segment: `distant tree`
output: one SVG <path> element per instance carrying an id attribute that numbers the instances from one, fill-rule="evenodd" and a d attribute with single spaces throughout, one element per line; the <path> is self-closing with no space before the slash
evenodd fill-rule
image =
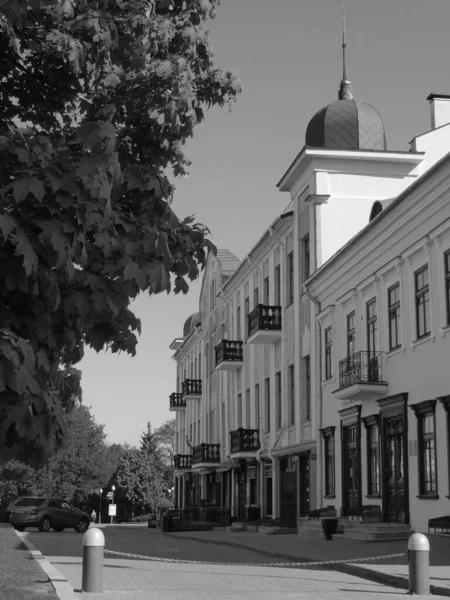
<path id="1" fill-rule="evenodd" d="M 66 422 L 68 433 L 66 445 L 55 453 L 46 466 L 37 472 L 37 481 L 40 492 L 47 495 L 56 495 L 74 501 L 79 505 L 90 492 L 95 492 L 109 481 L 120 459 L 121 450 L 115 447 L 113 456 L 105 441 L 104 426 L 97 424 L 88 407 L 80 406 L 66 416 Z"/>
<path id="2" fill-rule="evenodd" d="M 150 456 L 150 455 L 155 458 L 156 462 L 160 462 L 160 450 L 158 440 L 156 434 L 152 429 L 150 421 L 148 422 L 146 431 L 141 435 L 140 446 L 140 450 Z"/>
<path id="3" fill-rule="evenodd" d="M 36 493 L 36 472 L 31 466 L 16 460 L 10 460 L 0 466 L 0 505 L 4 507 L 10 502 L 21 495 L 32 494 Z"/>
<path id="4" fill-rule="evenodd" d="M 26 447 L 26 453 L 42 460 L 65 439 L 65 414 L 80 396 L 80 373 L 75 367 L 83 357 L 86 344 L 98 351 L 106 349 L 134 354 L 141 325 L 129 306 L 140 292 L 157 293 L 173 290 L 186 293 L 189 280 L 196 280 L 212 245 L 207 239 L 207 227 L 176 216 L 171 206 L 175 187 L 168 177 L 186 174 L 189 163 L 183 147 L 210 106 L 231 106 L 241 88 L 234 73 L 215 68 L 206 21 L 214 16 L 220 0 L 82 0 L 10 0 L 0 3 L 0 427 L 1 451 Z"/>
<path id="5" fill-rule="evenodd" d="M 136 449 L 132 449 L 127 451 L 120 461 L 115 477 L 117 484 L 117 496 L 128 501 L 130 510 L 132 516 L 145 512 L 149 512 L 156 511 L 158 507 L 168 506 L 169 502 L 167 498 L 167 484 L 164 477 L 164 472 L 156 460 L 153 455 L 149 455 L 141 450 Z"/>
<path id="6" fill-rule="evenodd" d="M 159 427 L 154 430 L 154 438 L 159 451 L 160 458 L 165 465 L 172 467 L 175 448 L 175 419 L 172 419 L 165 422 Z"/>

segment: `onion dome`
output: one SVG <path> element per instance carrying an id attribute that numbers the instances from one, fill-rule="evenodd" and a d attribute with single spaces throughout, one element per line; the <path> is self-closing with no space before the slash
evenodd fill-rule
<path id="1" fill-rule="evenodd" d="M 195 330 L 196 326 L 200 324 L 200 313 L 193 313 L 190 317 L 189 316 L 185 322 L 183 329 L 183 337 L 185 337 L 189 336 L 191 332 Z"/>

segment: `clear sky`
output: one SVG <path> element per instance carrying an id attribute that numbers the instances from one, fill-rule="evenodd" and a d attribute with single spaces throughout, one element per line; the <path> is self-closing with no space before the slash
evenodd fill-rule
<path id="1" fill-rule="evenodd" d="M 244 91 L 230 114 L 226 108 L 210 110 L 186 149 L 192 164 L 189 178 L 178 180 L 173 207 L 180 218 L 192 214 L 210 228 L 213 242 L 220 248 L 228 248 L 242 259 L 273 220 L 290 203 L 288 195 L 277 191 L 276 184 L 303 146 L 306 127 L 315 111 L 336 99 L 341 75 L 342 0 L 222 0 L 216 19 L 209 24 L 218 67 L 236 68 Z M 431 128 L 427 96 L 431 93 L 450 94 L 450 0 L 347 0 L 347 76 L 352 82 L 355 98 L 373 105 L 380 112 L 385 124 L 389 150 L 409 150 L 408 142 L 416 135 Z M 132 307 L 142 321 L 143 329 L 136 358 L 88 351 L 82 362 L 84 403 L 90 406 L 98 423 L 104 424 L 109 441 L 137 445 L 148 420 L 154 428 L 173 416 L 169 411 L 169 396 L 175 389 L 175 366 L 169 346 L 173 339 L 182 335 L 182 327 L 187 317 L 198 310 L 199 283 L 185 296 L 141 296 Z"/>

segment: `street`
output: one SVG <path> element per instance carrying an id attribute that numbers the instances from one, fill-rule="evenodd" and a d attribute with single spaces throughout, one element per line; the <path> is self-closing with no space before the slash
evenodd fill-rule
<path id="1" fill-rule="evenodd" d="M 209 544 L 171 536 L 146 527 L 120 526 L 103 528 L 107 549 L 115 551 L 162 558 L 162 562 L 133 559 L 132 557 L 105 555 L 103 594 L 83 594 L 83 598 L 105 598 L 112 600 L 123 598 L 125 592 L 127 600 L 180 599 L 205 600 L 213 595 L 215 600 L 228 599 L 268 600 L 298 598 L 311 598 L 318 600 L 331 597 L 337 600 L 363 597 L 367 600 L 392 600 L 406 594 L 405 590 L 398 589 L 348 574 L 321 567 L 290 568 L 263 566 L 248 566 L 243 563 L 279 563 L 280 559 L 260 555 L 256 550 L 246 550 L 219 544 Z M 50 559 L 52 563 L 64 576 L 76 592 L 81 592 L 81 572 L 82 536 L 72 531 L 43 533 L 30 529 L 25 535 L 34 546 Z M 165 562 L 164 559 L 200 561 L 204 564 L 175 563 Z M 206 564 L 215 562 L 223 564 Z"/>

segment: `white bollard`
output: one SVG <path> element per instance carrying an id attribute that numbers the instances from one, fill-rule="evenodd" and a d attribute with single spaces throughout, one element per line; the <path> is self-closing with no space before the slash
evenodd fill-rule
<path id="1" fill-rule="evenodd" d="M 426 595 L 430 595 L 429 572 L 429 555 L 430 547 L 428 539 L 424 534 L 416 533 L 409 538 L 408 545 L 409 579 L 409 594 Z"/>
<path id="2" fill-rule="evenodd" d="M 89 528 L 83 537 L 82 583 L 82 591 L 94 593 L 102 591 L 103 581 L 103 573 L 104 551 L 105 540 L 102 531 L 97 528 Z"/>

